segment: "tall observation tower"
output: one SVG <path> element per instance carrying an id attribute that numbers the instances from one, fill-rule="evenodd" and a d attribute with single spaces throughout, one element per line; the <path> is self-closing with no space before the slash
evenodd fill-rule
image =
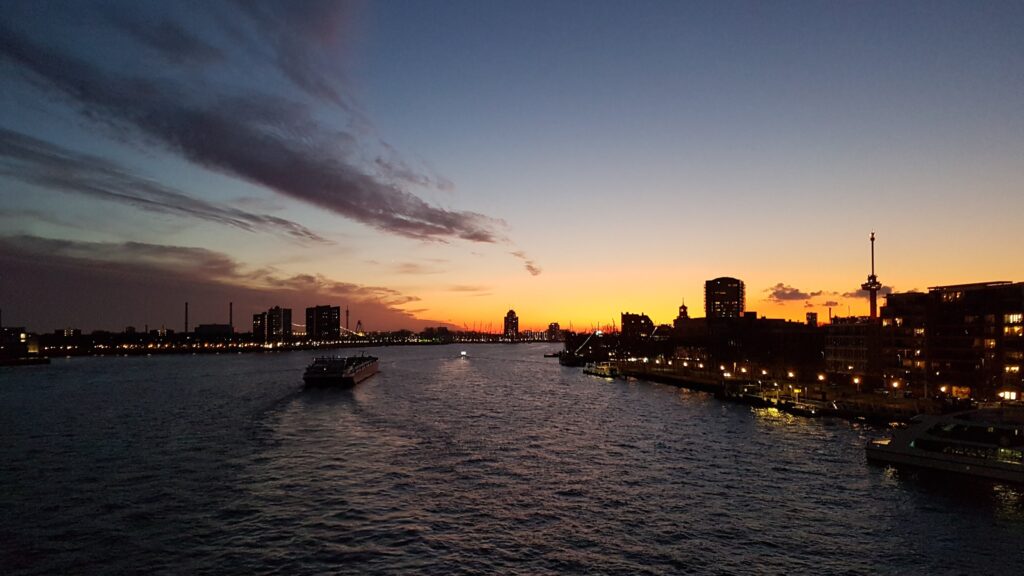
<path id="1" fill-rule="evenodd" d="M 868 291 L 870 296 L 870 319 L 877 319 L 877 293 L 882 287 L 877 278 L 875 271 L 875 260 L 874 251 L 875 235 L 873 231 L 870 236 L 871 248 L 871 273 L 868 277 L 866 282 L 862 284 L 861 288 Z"/>

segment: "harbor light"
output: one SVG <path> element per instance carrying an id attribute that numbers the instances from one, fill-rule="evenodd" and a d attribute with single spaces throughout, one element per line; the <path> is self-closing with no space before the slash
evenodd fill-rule
<path id="1" fill-rule="evenodd" d="M 824 374 L 818 374 L 817 378 L 818 378 L 819 381 L 824 381 L 826 377 L 825 376 Z"/>
<path id="2" fill-rule="evenodd" d="M 940 391 L 944 393 L 946 393 L 948 390 L 948 386 L 943 385 L 943 386 L 940 387 Z"/>
<path id="3" fill-rule="evenodd" d="M 860 378 L 859 377 L 855 377 L 853 378 L 853 382 L 855 385 L 859 385 L 861 382 Z"/>
<path id="4" fill-rule="evenodd" d="M 787 377 L 790 378 L 794 378 L 795 375 L 794 372 L 790 371 L 787 372 Z"/>
<path id="5" fill-rule="evenodd" d="M 892 382 L 892 386 L 895 390 L 895 388 L 899 388 L 900 383 L 898 382 L 900 381 L 894 381 Z"/>

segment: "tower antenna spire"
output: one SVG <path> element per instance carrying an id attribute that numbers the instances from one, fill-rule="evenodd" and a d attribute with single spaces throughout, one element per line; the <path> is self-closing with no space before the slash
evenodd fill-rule
<path id="1" fill-rule="evenodd" d="M 873 230 L 870 235 L 871 251 L 871 272 L 867 279 L 867 282 L 863 283 L 861 289 L 868 291 L 870 300 L 870 317 L 872 320 L 877 319 L 877 294 L 882 286 L 878 281 L 875 271 L 875 234 Z"/>

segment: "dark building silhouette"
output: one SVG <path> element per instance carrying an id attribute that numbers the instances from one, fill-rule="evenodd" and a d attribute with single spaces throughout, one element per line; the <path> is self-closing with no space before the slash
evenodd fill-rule
<path id="1" fill-rule="evenodd" d="M 27 355 L 29 351 L 28 336 L 24 327 L 0 327 L 0 358 L 15 358 Z"/>
<path id="2" fill-rule="evenodd" d="M 267 338 L 267 312 L 253 314 L 252 329 L 253 340 L 256 342 L 266 342 Z"/>
<path id="3" fill-rule="evenodd" d="M 281 308 L 276 306 L 267 311 L 267 342 L 281 342 L 291 337 L 292 333 L 292 311 L 288 308 Z"/>
<path id="4" fill-rule="evenodd" d="M 504 329 L 503 334 L 505 338 L 511 341 L 517 340 L 519 335 L 519 323 L 518 318 L 514 310 L 510 309 L 504 319 Z"/>
<path id="5" fill-rule="evenodd" d="M 707 321 L 714 321 L 729 318 L 740 318 L 745 308 L 745 289 L 743 281 L 729 277 L 720 277 L 705 282 L 705 310 Z"/>
<path id="6" fill-rule="evenodd" d="M 210 339 L 217 339 L 230 337 L 232 334 L 232 328 L 230 324 L 200 324 L 194 329 L 194 334 L 197 338 Z"/>
<path id="7" fill-rule="evenodd" d="M 1004 398 L 1021 399 L 1021 369 L 1024 364 L 1024 283 L 987 282 L 982 283 L 933 287 L 929 289 L 925 333 L 927 353 L 929 389 L 959 396 L 970 396 L 979 400 L 995 400 L 1002 392 Z"/>
<path id="8" fill-rule="evenodd" d="M 650 318 L 644 314 L 635 314 L 624 311 L 621 315 L 621 337 L 628 340 L 633 340 L 650 337 L 654 331 L 654 325 Z"/>
<path id="9" fill-rule="evenodd" d="M 834 317 L 829 324 L 825 326 L 825 341 L 824 352 L 825 368 L 834 383 L 844 382 L 855 386 L 861 390 L 871 390 L 882 386 L 880 343 L 880 324 L 869 317 Z"/>
<path id="10" fill-rule="evenodd" d="M 547 339 L 550 341 L 560 341 L 562 338 L 562 332 L 559 323 L 555 322 L 549 324 L 547 331 Z"/>
<path id="11" fill-rule="evenodd" d="M 321 305 L 321 306 L 310 307 L 306 308 L 306 335 L 307 339 L 318 341 L 326 341 L 339 340 L 341 335 L 341 311 L 340 306 Z"/>
<path id="12" fill-rule="evenodd" d="M 274 306 L 266 312 L 253 315 L 253 340 L 257 342 L 282 342 L 292 337 L 291 309 Z"/>

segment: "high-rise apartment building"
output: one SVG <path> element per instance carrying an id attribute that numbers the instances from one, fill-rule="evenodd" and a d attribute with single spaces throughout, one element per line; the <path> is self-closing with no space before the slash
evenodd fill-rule
<path id="1" fill-rule="evenodd" d="M 519 335 L 519 323 L 518 318 L 514 310 L 510 309 L 504 319 L 504 330 L 503 334 L 505 338 L 511 341 L 517 340 Z"/>
<path id="2" fill-rule="evenodd" d="M 306 335 L 307 339 L 315 341 L 335 341 L 340 339 L 341 333 L 340 327 L 341 323 L 341 310 L 339 306 L 320 305 L 306 308 Z"/>
<path id="3" fill-rule="evenodd" d="M 705 282 L 705 309 L 706 317 L 709 321 L 730 318 L 740 318 L 745 310 L 745 290 L 743 281 L 729 277 L 720 277 Z"/>

